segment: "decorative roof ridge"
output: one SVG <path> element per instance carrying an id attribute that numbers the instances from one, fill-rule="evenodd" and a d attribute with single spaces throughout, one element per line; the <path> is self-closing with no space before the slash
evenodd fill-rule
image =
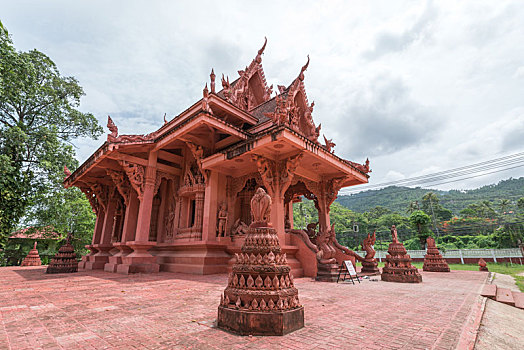
<path id="1" fill-rule="evenodd" d="M 344 159 L 337 155 L 331 152 L 329 152 L 325 146 L 314 142 L 292 129 L 286 125 L 275 125 L 273 126 L 253 135 L 252 134 L 252 138 L 246 140 L 240 141 L 221 150 L 216 153 L 219 152 L 228 156 L 228 153 L 233 151 L 237 148 L 244 146 L 245 144 L 252 143 L 261 138 L 267 135 L 285 130 L 290 132 L 296 136 L 300 138 L 311 147 L 305 149 L 315 149 L 313 148 L 321 149 L 328 155 L 343 163 L 353 169 L 365 176 L 369 179 L 369 175 L 358 167 L 355 165 L 360 165 L 360 164 Z M 235 157 L 240 154 L 235 153 Z"/>
<path id="2" fill-rule="evenodd" d="M 256 56 L 246 68 L 242 70 L 238 70 L 239 77 L 232 83 L 229 82 L 229 76 L 225 76 L 222 73 L 222 89 L 218 93 L 219 95 L 223 95 L 225 100 L 248 112 L 267 100 L 271 98 L 273 87 L 268 85 L 264 70 L 262 64 L 262 54 L 263 54 L 267 44 L 267 39 L 266 37 L 263 45 L 258 51 Z M 257 83 L 253 86 L 250 85 L 251 78 L 256 75 L 258 76 Z"/>
<path id="3" fill-rule="evenodd" d="M 66 185 L 71 182 L 75 181 L 78 176 L 86 171 L 86 169 L 92 166 L 99 159 L 107 153 L 107 151 L 113 151 L 117 145 L 136 143 L 145 143 L 152 144 L 156 143 L 175 131 L 179 129 L 203 114 L 223 124 L 248 137 L 253 137 L 253 134 L 245 130 L 243 130 L 203 109 L 199 109 L 195 114 L 181 122 L 180 124 L 176 125 L 170 130 L 160 135 L 145 141 L 136 142 L 122 141 L 115 139 L 111 141 L 106 141 L 87 159 L 73 172 L 63 180 L 63 184 Z"/>

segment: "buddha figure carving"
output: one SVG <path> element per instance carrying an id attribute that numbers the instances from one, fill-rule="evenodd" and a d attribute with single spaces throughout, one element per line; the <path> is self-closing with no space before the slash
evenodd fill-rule
<path id="1" fill-rule="evenodd" d="M 272 202 L 271 197 L 267 194 L 263 188 L 258 188 L 255 194 L 251 200 L 251 210 L 253 221 L 249 227 L 268 227 L 270 219 L 270 213 Z"/>
<path id="2" fill-rule="evenodd" d="M 220 207 L 218 214 L 218 229 L 217 236 L 220 237 L 225 237 L 226 233 L 228 214 L 225 202 L 223 202 Z"/>

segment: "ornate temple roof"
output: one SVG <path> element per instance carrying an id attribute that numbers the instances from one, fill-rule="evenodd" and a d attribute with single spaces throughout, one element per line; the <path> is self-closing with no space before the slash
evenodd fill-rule
<path id="1" fill-rule="evenodd" d="M 360 164 L 342 159 L 335 155 L 333 148 L 335 144 L 324 136 L 324 145 L 319 140 L 321 125 L 316 125 L 313 119 L 314 102 L 309 104 L 304 84 L 304 76 L 309 64 L 309 57 L 297 76 L 288 86 L 278 85 L 275 92 L 267 83 L 262 65 L 262 56 L 267 44 L 267 39 L 252 61 L 245 69 L 238 71 L 239 78 L 229 83 L 229 77 L 222 75 L 221 80 L 222 89 L 217 92 L 215 71 L 211 70 L 209 90 L 207 83 L 203 91 L 203 98 L 169 121 L 164 118 L 164 124 L 157 130 L 147 135 L 119 135 L 117 126 L 109 116 L 108 127 L 111 132 L 102 146 L 72 174 L 67 176 L 64 185 L 69 186 L 74 185 L 78 178 L 105 159 L 120 161 L 124 158 L 147 166 L 146 153 L 151 150 L 160 150 L 162 162 L 158 165 L 160 169 L 175 175 L 180 175 L 181 164 L 181 154 L 179 149 L 188 142 L 200 145 L 206 150 L 206 157 L 211 158 L 218 153 L 226 155 L 223 162 L 234 154 L 239 155 L 239 149 L 245 149 L 248 153 L 254 146 L 256 140 L 261 140 L 269 134 L 285 135 L 296 138 L 294 146 L 287 151 L 291 152 L 301 148 L 316 154 L 309 160 L 314 164 L 323 159 L 328 160 L 332 167 L 329 171 L 332 176 L 342 176 L 351 173 L 360 179 L 355 182 L 347 181 L 348 185 L 366 182 L 370 171 L 368 162 Z"/>

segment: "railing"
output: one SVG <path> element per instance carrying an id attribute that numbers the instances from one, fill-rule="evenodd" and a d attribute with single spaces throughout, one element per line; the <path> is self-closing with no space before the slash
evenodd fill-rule
<path id="1" fill-rule="evenodd" d="M 482 258 L 487 259 L 491 259 L 495 262 L 497 262 L 497 258 L 502 259 L 514 258 L 518 259 L 519 258 L 524 262 L 524 256 L 519 248 L 510 248 L 506 249 L 451 249 L 444 251 L 440 251 L 444 259 L 460 259 L 461 263 L 464 264 L 464 259 L 477 259 Z M 423 259 L 426 253 L 426 250 L 408 250 L 407 253 L 414 259 Z M 386 258 L 387 251 L 376 251 L 375 259 L 381 261 Z M 366 252 L 364 251 L 357 251 L 358 255 L 365 256 Z"/>

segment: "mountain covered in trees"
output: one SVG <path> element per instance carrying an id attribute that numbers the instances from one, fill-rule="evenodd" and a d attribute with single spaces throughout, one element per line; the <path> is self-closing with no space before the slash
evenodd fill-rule
<path id="1" fill-rule="evenodd" d="M 411 203 L 418 201 L 428 192 L 432 192 L 438 195 L 441 205 L 450 210 L 455 215 L 457 215 L 471 204 L 481 201 L 488 201 L 494 205 L 504 199 L 508 200 L 513 203 L 506 210 L 515 210 L 515 205 L 516 199 L 524 196 L 524 176 L 517 179 L 511 178 L 507 180 L 503 180 L 496 184 L 487 185 L 474 190 L 458 190 L 442 191 L 433 189 L 401 187 L 392 186 L 377 190 L 370 190 L 351 195 L 339 195 L 337 202 L 353 211 L 362 213 L 367 212 L 377 207 L 383 207 L 393 212 L 403 213 L 407 211 Z"/>
<path id="2" fill-rule="evenodd" d="M 443 191 L 418 188 L 390 187 L 379 190 L 367 191 L 349 196 L 341 196 L 331 206 L 330 216 L 340 243 L 357 250 L 365 236 L 375 231 L 377 236 L 376 249 L 386 250 L 391 238 L 390 231 L 391 225 L 396 225 L 399 237 L 407 249 L 424 249 L 426 238 L 431 235 L 436 239 L 439 248 L 444 249 L 509 248 L 518 247 L 519 241 L 524 241 L 524 178 L 503 180 L 497 184 L 485 186 L 474 190 L 463 190 Z M 294 228 L 303 230 L 309 222 L 318 222 L 318 215 L 313 202 L 302 198 L 300 202 L 294 203 Z"/>

